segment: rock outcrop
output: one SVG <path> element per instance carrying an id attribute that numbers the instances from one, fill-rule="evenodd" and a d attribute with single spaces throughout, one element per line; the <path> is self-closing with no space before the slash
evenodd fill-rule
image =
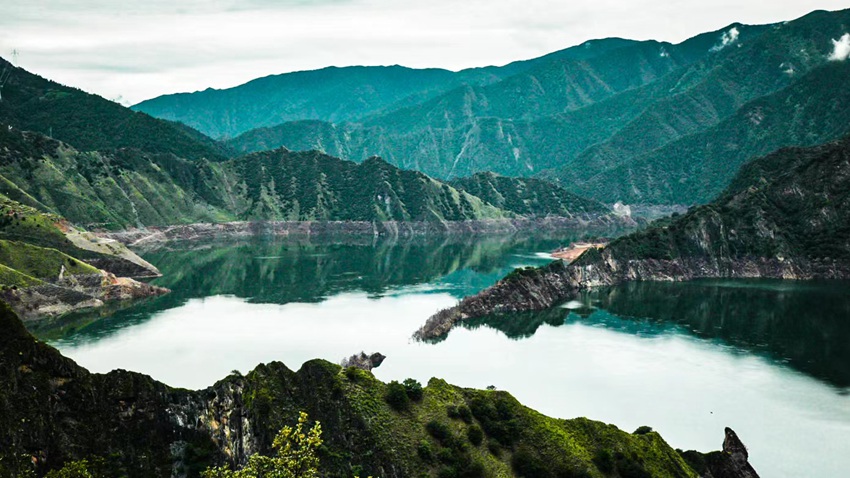
<path id="1" fill-rule="evenodd" d="M 367 356 L 366 352 L 362 352 L 342 360 L 340 364 L 343 368 L 354 367 L 363 370 L 369 371 L 380 366 L 387 357 L 377 352 Z"/>
<path id="2" fill-rule="evenodd" d="M 782 150 L 754 161 L 744 168 L 723 195 L 710 204 L 692 209 L 684 215 L 654 223 L 647 228 L 616 240 L 602 250 L 590 249 L 569 266 L 559 261 L 537 269 L 518 270 L 491 287 L 474 296 L 465 298 L 455 307 L 438 312 L 414 335 L 419 339 L 431 339 L 447 332 L 456 321 L 497 313 L 545 309 L 571 297 L 580 289 L 631 281 L 677 281 L 706 278 L 850 279 L 850 140 L 849 136 L 841 141 L 814 148 L 797 148 Z"/>

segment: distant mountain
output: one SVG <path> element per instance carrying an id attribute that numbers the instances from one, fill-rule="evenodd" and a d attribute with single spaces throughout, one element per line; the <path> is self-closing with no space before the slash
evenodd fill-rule
<path id="1" fill-rule="evenodd" d="M 587 197 L 612 198 L 629 203 L 672 204 L 705 203 L 717 196 L 732 179 L 740 167 L 752 157 L 760 156 L 788 145 L 812 146 L 836 139 L 850 132 L 850 90 L 835 86 L 850 83 L 850 62 L 831 62 L 803 75 L 788 87 L 745 104 L 734 114 L 714 126 L 670 142 L 659 148 L 632 158 L 627 162 L 599 171 L 591 170 L 591 175 L 575 165 L 567 166 L 559 176 L 576 191 Z"/>
<path id="2" fill-rule="evenodd" d="M 563 216 L 567 217 L 577 214 L 597 214 L 609 212 L 610 208 L 600 203 L 577 196 L 553 184 L 537 179 L 510 178 L 492 173 L 485 172 L 476 174 L 470 177 L 457 179 L 448 183 L 458 189 L 473 195 L 497 207 L 526 216 Z"/>
<path id="3" fill-rule="evenodd" d="M 507 176 L 537 176 L 558 182 L 567 190 L 609 203 L 619 201 L 664 204 L 692 204 L 706 201 L 723 189 L 744 159 L 784 146 L 809 145 L 835 138 L 844 132 L 839 125 L 841 117 L 832 105 L 841 103 L 844 92 L 824 87 L 801 106 L 811 118 L 823 111 L 837 125 L 820 132 L 817 121 L 806 127 L 787 103 L 776 117 L 771 130 L 793 129 L 794 135 L 777 134 L 759 146 L 755 127 L 748 141 L 728 160 L 704 159 L 695 153 L 698 140 L 728 134 L 732 124 L 752 113 L 754 101 L 779 102 L 775 95 L 799 83 L 800 92 L 839 74 L 827 68 L 834 40 L 850 30 L 850 10 L 834 12 L 817 11 L 791 22 L 764 26 L 731 25 L 720 31 L 703 34 L 678 45 L 650 42 L 623 42 L 589 58 L 541 57 L 532 66 L 491 84 L 461 86 L 419 103 L 350 122 L 296 121 L 250 131 L 228 142 L 234 149 L 247 152 L 282 146 L 292 149 L 319 149 L 350 160 L 377 154 L 399 167 L 419 170 L 434 177 L 452 179 L 487 170 Z M 687 153 L 681 153 L 686 143 L 693 142 Z"/>
<path id="4" fill-rule="evenodd" d="M 216 138 L 231 138 L 252 129 L 274 126 L 288 121 L 319 120 L 330 122 L 356 121 L 368 117 L 421 103 L 452 89 L 465 85 L 483 86 L 551 62 L 588 60 L 613 50 L 638 43 L 630 40 L 612 38 L 589 42 L 535 59 L 514 62 L 501 67 L 473 68 L 456 72 L 440 69 L 412 69 L 399 66 L 353 67 L 331 67 L 318 70 L 288 73 L 260 78 L 239 86 L 222 90 L 208 89 L 200 92 L 165 95 L 136 104 L 133 109 L 161 118 L 182 122 Z"/>
<path id="5" fill-rule="evenodd" d="M 16 68 L 0 57 L 0 70 L 10 69 L 10 78 L 3 88 L 0 104 L 0 123 L 24 130 L 36 131 L 72 145 L 76 148 L 87 151 L 123 148 L 137 148 L 153 153 L 168 153 L 190 159 L 207 158 L 217 160 L 226 158 L 230 153 L 226 148 L 200 133 L 182 124 L 157 119 L 143 113 L 134 112 L 118 104 L 95 95 L 42 78 L 21 68 Z"/>
<path id="6" fill-rule="evenodd" d="M 692 208 L 687 214 L 657 221 L 645 229 L 614 240 L 601 250 L 591 248 L 569 265 L 559 260 L 539 268 L 518 269 L 488 289 L 432 316 L 415 335 L 422 340 L 443 336 L 456 322 L 500 312 L 515 312 L 545 309 L 572 297 L 581 289 L 633 281 L 661 281 L 721 278 L 850 279 L 850 135 L 839 141 L 812 148 L 787 148 L 747 163 L 719 198 L 706 205 Z"/>

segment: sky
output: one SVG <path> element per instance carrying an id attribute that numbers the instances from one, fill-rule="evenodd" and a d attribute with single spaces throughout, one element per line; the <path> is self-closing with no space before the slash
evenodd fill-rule
<path id="1" fill-rule="evenodd" d="M 12 50 L 18 50 L 16 65 L 43 76 L 128 105 L 163 94 L 235 86 L 266 75 L 333 66 L 399 64 L 415 68 L 436 67 L 456 70 L 470 67 L 505 64 L 512 61 L 531 58 L 597 38 L 618 37 L 678 42 L 702 32 L 718 30 L 734 22 L 757 24 L 794 19 L 816 9 L 838 10 L 849 6 L 842 0 L 367 0 L 144 0 L 133 2 L 117 0 L 0 0 L 0 56 L 12 60 Z"/>

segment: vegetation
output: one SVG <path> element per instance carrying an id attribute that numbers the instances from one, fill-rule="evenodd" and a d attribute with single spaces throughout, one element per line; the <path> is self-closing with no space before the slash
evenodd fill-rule
<path id="1" fill-rule="evenodd" d="M 5 60 L 0 59 L 0 68 L 12 68 L 11 75 L 3 90 L 3 106 L 0 110 L 0 124 L 11 125 L 22 130 L 35 131 L 72 145 L 81 150 L 110 150 L 120 148 L 135 148 L 154 153 L 167 153 L 190 159 L 224 159 L 230 152 L 202 134 L 183 125 L 154 118 L 146 114 L 134 112 L 116 103 L 71 87 L 67 87 L 14 67 Z"/>
<path id="2" fill-rule="evenodd" d="M 301 412 L 297 424 L 294 428 L 287 426 L 281 429 L 275 438 L 272 446 L 276 453 L 275 457 L 269 457 L 258 454 L 252 455 L 245 466 L 237 471 L 230 470 L 222 467 L 210 468 L 203 474 L 204 478 L 317 478 L 319 474 L 319 466 L 318 449 L 322 445 L 321 432 L 321 425 L 317 422 L 307 431 L 308 417 L 307 413 Z"/>

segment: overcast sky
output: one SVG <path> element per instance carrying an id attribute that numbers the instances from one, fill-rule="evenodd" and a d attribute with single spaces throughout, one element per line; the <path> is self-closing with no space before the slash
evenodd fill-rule
<path id="1" fill-rule="evenodd" d="M 2 0 L 0 11 L 0 56 L 11 60 L 11 50 L 19 50 L 18 65 L 38 74 L 127 104 L 168 93 L 234 86 L 265 75 L 330 66 L 399 64 L 412 67 L 441 67 L 455 70 L 474 66 L 499 65 L 552 52 L 590 39 L 613 36 L 678 42 L 698 33 L 719 29 L 733 22 L 766 23 L 792 19 L 816 9 L 836 10 L 847 7 L 845 0 L 341 0 L 144 0 L 133 2 L 118 0 Z"/>

